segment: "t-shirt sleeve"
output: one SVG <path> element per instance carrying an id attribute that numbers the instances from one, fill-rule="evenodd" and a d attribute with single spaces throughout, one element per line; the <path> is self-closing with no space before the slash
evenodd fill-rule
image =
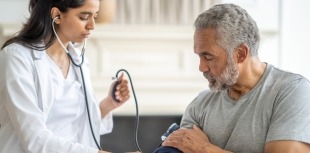
<path id="1" fill-rule="evenodd" d="M 200 119 L 202 115 L 201 106 L 202 108 L 201 103 L 203 103 L 203 98 L 205 95 L 205 91 L 203 92 L 201 92 L 187 107 L 182 117 L 181 123 L 180 126 L 184 128 L 192 128 L 193 124 L 194 125 L 202 126 L 200 125 L 204 123 Z"/>
<path id="2" fill-rule="evenodd" d="M 183 115 L 180 126 L 184 128 L 192 128 L 192 125 L 196 124 L 197 125 L 199 124 L 196 121 L 194 116 L 196 115 L 193 115 L 195 111 L 194 106 L 190 106 L 188 107 L 187 108 L 184 114 Z"/>
<path id="3" fill-rule="evenodd" d="M 277 96 L 273 107 L 273 112 L 267 136 L 266 142 L 280 140 L 288 140 L 299 141 L 307 143 L 310 143 L 310 84 L 308 80 L 304 78 L 299 78 L 285 84 L 280 91 Z"/>

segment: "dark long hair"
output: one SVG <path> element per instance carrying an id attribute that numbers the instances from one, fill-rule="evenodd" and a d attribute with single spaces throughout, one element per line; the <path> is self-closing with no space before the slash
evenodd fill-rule
<path id="1" fill-rule="evenodd" d="M 44 50 L 51 46 L 54 42 L 56 37 L 53 32 L 52 27 L 51 8 L 56 7 L 62 12 L 64 13 L 70 8 L 76 8 L 85 4 L 85 0 L 30 0 L 29 4 L 29 8 L 30 16 L 27 21 L 23 26 L 21 30 L 18 32 L 17 36 L 13 37 L 5 42 L 1 48 L 2 49 L 7 46 L 13 43 L 18 43 L 29 48 L 37 50 Z M 39 43 L 43 41 L 45 43 Z"/>

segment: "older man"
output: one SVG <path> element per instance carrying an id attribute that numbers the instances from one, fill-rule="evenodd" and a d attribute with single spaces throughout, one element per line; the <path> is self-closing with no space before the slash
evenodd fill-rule
<path id="1" fill-rule="evenodd" d="M 221 4 L 213 7 L 199 15 L 195 22 L 194 45 L 194 51 L 198 56 L 200 60 L 199 69 L 209 82 L 209 86 L 211 90 L 207 90 L 200 93 L 188 106 L 181 122 L 181 129 L 175 131 L 163 142 L 162 146 L 172 146 L 186 153 L 219 153 L 223 152 L 248 153 L 303 153 L 310 152 L 310 84 L 308 80 L 300 75 L 281 70 L 267 63 L 261 62 L 258 56 L 258 51 L 260 38 L 258 28 L 255 22 L 243 8 L 233 4 Z"/>

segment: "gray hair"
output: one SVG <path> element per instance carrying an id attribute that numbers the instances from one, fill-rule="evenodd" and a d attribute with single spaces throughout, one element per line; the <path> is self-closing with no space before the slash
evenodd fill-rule
<path id="1" fill-rule="evenodd" d="M 259 47 L 260 38 L 259 34 L 259 30 L 255 21 L 251 17 L 244 9 L 237 5 L 233 4 L 220 4 L 214 6 L 206 11 L 200 14 L 195 21 L 194 25 L 196 30 L 203 30 L 209 28 L 215 28 L 218 37 L 217 42 L 222 48 L 226 50 L 228 56 L 232 56 L 232 51 L 244 43 L 247 44 L 250 50 L 250 56 L 259 56 L 257 51 Z"/>

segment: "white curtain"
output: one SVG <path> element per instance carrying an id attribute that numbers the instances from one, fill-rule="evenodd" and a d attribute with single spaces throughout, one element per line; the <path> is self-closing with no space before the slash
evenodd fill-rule
<path id="1" fill-rule="evenodd" d="M 115 24 L 135 24 L 168 25 L 192 25 L 197 15 L 201 13 L 210 7 L 218 3 L 220 0 L 117 0 L 117 10 L 115 18 L 113 22 Z"/>

